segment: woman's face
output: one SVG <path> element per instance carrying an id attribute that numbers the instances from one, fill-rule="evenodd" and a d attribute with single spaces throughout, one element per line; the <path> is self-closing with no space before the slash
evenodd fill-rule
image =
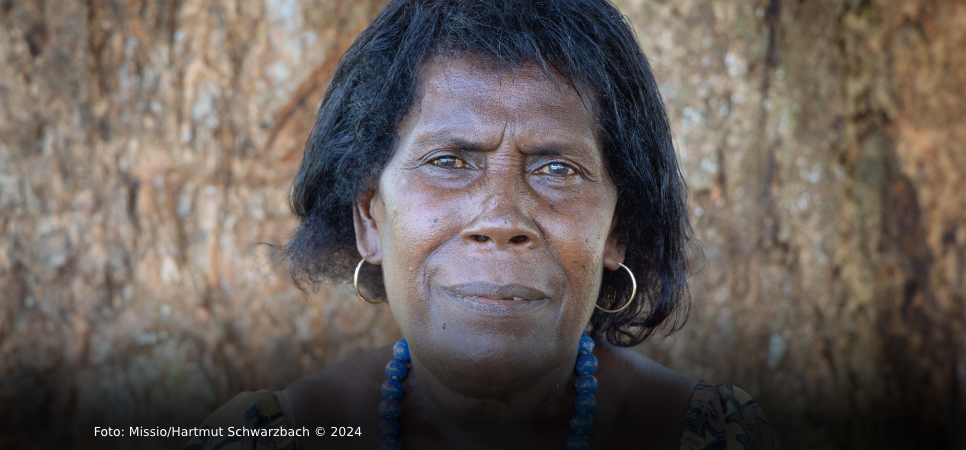
<path id="1" fill-rule="evenodd" d="M 615 231 L 616 190 L 608 172 L 594 116 L 563 78 L 550 79 L 536 67 L 526 66 L 513 70 L 493 69 L 472 56 L 428 63 L 423 67 L 421 97 L 399 128 L 398 147 L 382 173 L 376 190 L 358 202 L 354 214 L 359 249 L 373 263 L 381 263 L 390 308 L 416 359 L 443 381 L 484 378 L 493 382 L 521 380 L 573 361 L 580 335 L 593 312 L 604 267 L 615 271 L 624 254 Z"/>

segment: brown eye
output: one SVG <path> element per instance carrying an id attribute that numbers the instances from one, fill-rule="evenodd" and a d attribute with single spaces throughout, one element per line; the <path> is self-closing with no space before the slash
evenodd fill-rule
<path id="1" fill-rule="evenodd" d="M 574 174 L 575 170 L 571 167 L 567 165 L 562 163 L 555 162 L 542 166 L 538 171 L 553 176 L 568 176 Z"/>
<path id="2" fill-rule="evenodd" d="M 467 167 L 466 163 L 462 160 L 456 157 L 452 156 L 444 156 L 434 159 L 430 163 L 438 167 L 449 169 L 462 169 Z"/>

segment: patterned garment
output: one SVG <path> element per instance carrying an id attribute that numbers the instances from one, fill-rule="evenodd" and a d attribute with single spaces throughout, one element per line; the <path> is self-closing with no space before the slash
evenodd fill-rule
<path id="1" fill-rule="evenodd" d="M 712 385 L 700 380 L 693 391 L 679 450 L 780 450 L 780 446 L 771 427 L 757 403 L 745 391 L 727 384 Z M 212 414 L 203 424 L 203 428 L 215 428 L 242 427 L 268 429 L 288 426 L 279 403 L 269 390 L 239 394 Z M 247 437 L 229 436 L 225 433 L 221 436 L 192 438 L 185 450 L 297 450 L 297 440 L 292 437 Z"/>
<path id="2" fill-rule="evenodd" d="M 262 390 L 254 392 L 245 392 L 237 395 L 207 418 L 201 428 L 219 430 L 220 436 L 202 437 L 193 437 L 184 450 L 298 450 L 297 442 L 295 437 L 248 436 L 242 437 L 233 432 L 242 428 L 253 429 L 266 429 L 289 428 L 279 403 L 269 390 Z"/>
<path id="3" fill-rule="evenodd" d="M 694 389 L 685 423 L 680 450 L 777 450 L 781 448 L 774 433 L 763 412 L 752 397 L 741 389 L 728 384 L 712 385 L 701 380 Z"/>

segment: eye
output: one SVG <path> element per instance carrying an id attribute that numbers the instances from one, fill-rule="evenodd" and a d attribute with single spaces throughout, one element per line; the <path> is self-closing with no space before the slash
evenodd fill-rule
<path id="1" fill-rule="evenodd" d="M 467 167 L 467 164 L 462 160 L 454 156 L 443 156 L 432 160 L 430 163 L 438 167 L 448 169 L 462 169 Z"/>
<path id="2" fill-rule="evenodd" d="M 537 171 L 548 175 L 562 177 L 572 175 L 576 173 L 575 169 L 570 166 L 569 165 L 557 162 L 553 162 L 545 165 L 539 168 Z"/>

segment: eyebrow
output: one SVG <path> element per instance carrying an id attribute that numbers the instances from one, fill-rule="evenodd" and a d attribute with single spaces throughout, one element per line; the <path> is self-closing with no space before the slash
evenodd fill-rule
<path id="1" fill-rule="evenodd" d="M 425 146 L 442 147 L 462 152 L 483 152 L 488 151 L 482 145 L 466 139 L 452 135 L 445 131 L 441 133 L 431 133 L 427 136 L 420 136 L 414 141 L 420 145 Z"/>
<path id="2" fill-rule="evenodd" d="M 463 152 L 486 152 L 494 150 L 489 149 L 478 143 L 461 137 L 452 135 L 449 131 L 442 131 L 440 132 L 431 132 L 426 135 L 417 137 L 415 141 L 418 145 L 427 146 L 441 147 Z M 585 156 L 593 153 L 591 149 L 583 145 L 575 143 L 571 144 L 553 142 L 546 144 L 537 146 L 526 149 L 523 153 L 528 156 L 560 156 L 570 154 Z"/>
<path id="3" fill-rule="evenodd" d="M 531 156 L 559 156 L 570 153 L 572 153 L 567 150 L 571 150 L 582 155 L 588 151 L 588 150 L 579 145 L 571 145 L 552 143 L 551 144 L 538 146 L 526 151 L 525 154 Z"/>

